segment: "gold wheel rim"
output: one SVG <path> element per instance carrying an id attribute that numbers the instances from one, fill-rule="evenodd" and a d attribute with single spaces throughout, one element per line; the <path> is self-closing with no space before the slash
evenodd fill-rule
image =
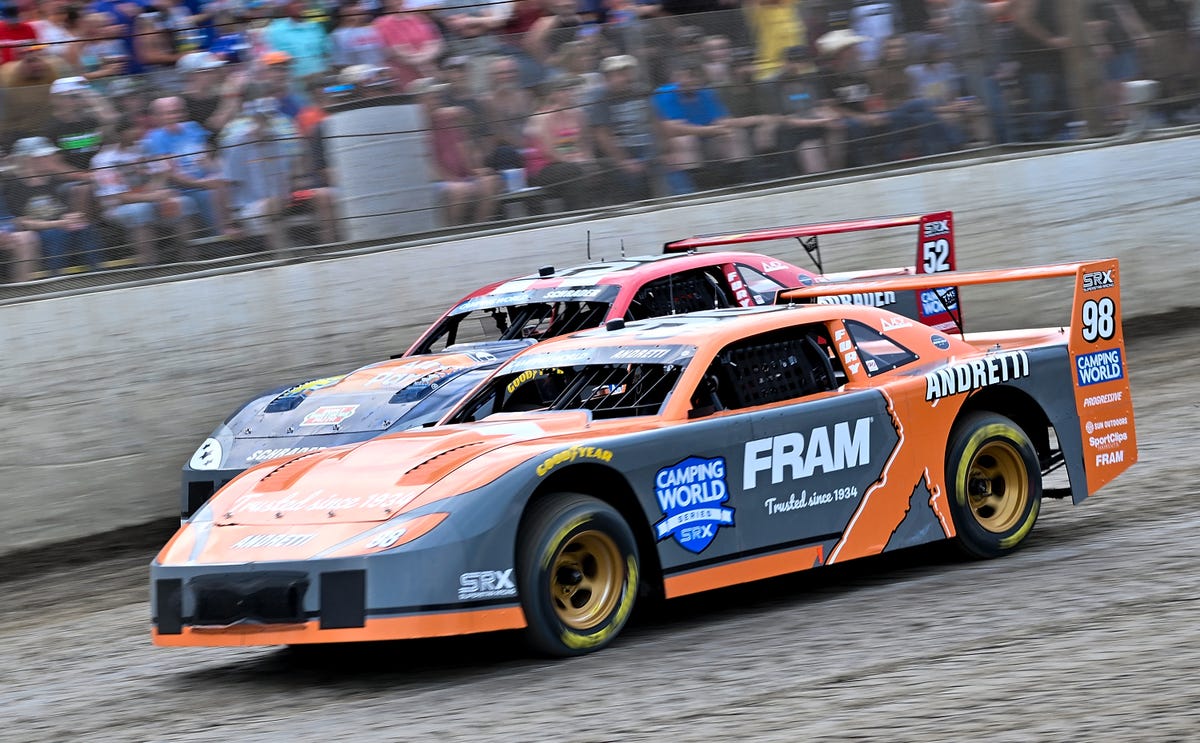
<path id="1" fill-rule="evenodd" d="M 972 459 L 968 470 L 966 483 L 969 505 L 976 521 L 989 532 L 1003 534 L 1017 526 L 1026 509 L 1030 496 L 1029 481 L 1021 453 L 1011 444 L 1004 441 L 991 441 L 981 448 Z"/>
<path id="2" fill-rule="evenodd" d="M 586 631 L 599 626 L 613 612 L 619 600 L 624 577 L 623 565 L 617 545 L 609 535 L 598 531 L 590 530 L 577 534 L 565 543 L 555 555 L 550 573 L 551 597 L 556 614 L 562 623 L 573 630 Z"/>

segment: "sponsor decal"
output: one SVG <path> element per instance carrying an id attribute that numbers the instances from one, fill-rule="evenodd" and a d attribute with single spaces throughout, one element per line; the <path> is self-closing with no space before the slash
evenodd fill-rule
<path id="1" fill-rule="evenodd" d="M 943 219 L 941 220 L 931 220 L 925 223 L 924 228 L 924 237 L 930 237 L 950 234 L 949 219 Z"/>
<path id="2" fill-rule="evenodd" d="M 1123 401 L 1123 391 L 1119 391 L 1100 395 L 1092 396 L 1085 398 L 1083 407 L 1095 407 L 1117 402 Z"/>
<path id="3" fill-rule="evenodd" d="M 868 371 L 869 372 L 873 373 L 878 371 L 878 366 L 877 362 L 873 359 L 865 359 L 865 365 Z"/>
<path id="4" fill-rule="evenodd" d="M 246 462 L 261 462 L 282 457 L 309 453 L 325 449 L 327 447 L 319 446 L 314 447 L 305 447 L 262 449 L 257 450 L 253 452 L 246 457 Z"/>
<path id="5" fill-rule="evenodd" d="M 835 330 L 834 340 L 837 345 L 838 351 L 844 366 L 850 374 L 858 374 L 860 367 L 858 360 L 858 356 L 855 351 L 849 350 L 853 345 L 851 341 L 847 339 L 847 335 L 846 331 L 842 329 Z"/>
<path id="6" fill-rule="evenodd" d="M 1088 272 L 1083 275 L 1083 291 L 1088 292 L 1113 288 L 1116 282 L 1113 277 L 1113 269 L 1100 271 Z"/>
<path id="7" fill-rule="evenodd" d="M 894 291 L 873 292 L 827 296 L 818 297 L 817 303 L 824 304 L 863 305 L 877 307 L 885 307 L 896 303 L 896 295 Z"/>
<path id="8" fill-rule="evenodd" d="M 223 450 L 219 441 L 209 436 L 195 452 L 191 458 L 188 466 L 194 470 L 204 470 L 217 469 L 220 465 L 223 458 Z"/>
<path id="9" fill-rule="evenodd" d="M 953 286 L 935 290 L 922 290 L 920 296 L 923 315 L 936 315 L 946 312 L 952 312 L 957 309 L 957 291 Z"/>
<path id="10" fill-rule="evenodd" d="M 561 369 L 546 370 L 544 369 L 533 369 L 522 372 L 506 385 L 506 394 L 510 395 L 523 385 L 535 379 L 546 376 L 551 373 L 555 373 L 560 375 L 564 373 Z"/>
<path id="11" fill-rule="evenodd" d="M 730 497 L 726 477 L 726 463 L 723 457 L 707 458 L 691 456 L 674 465 L 658 470 L 655 476 L 655 494 L 664 518 L 654 525 L 658 541 L 671 537 L 683 548 L 698 554 L 711 545 L 720 526 L 734 526 L 734 509 L 721 505 Z"/>
<path id="12" fill-rule="evenodd" d="M 791 493 L 787 500 L 781 500 L 774 497 L 764 500 L 764 506 L 769 515 L 775 515 L 854 498 L 858 496 L 858 486 L 839 487 L 829 492 L 809 494 L 807 490 L 802 490 L 798 498 L 795 493 Z"/>
<path id="13" fill-rule="evenodd" d="M 315 534 L 255 534 L 244 537 L 232 545 L 231 549 L 279 548 L 302 546 L 314 538 Z"/>
<path id="14" fill-rule="evenodd" d="M 752 306 L 756 303 L 750 296 L 748 289 L 739 272 L 735 269 L 726 270 L 725 277 L 734 293 L 735 299 L 740 306 Z"/>
<path id="15" fill-rule="evenodd" d="M 761 269 L 764 273 L 768 273 L 785 269 L 789 266 L 782 261 L 776 260 L 767 260 L 762 263 Z"/>
<path id="16" fill-rule="evenodd" d="M 551 290 L 547 291 L 542 295 L 544 299 L 550 300 L 559 299 L 588 299 L 595 298 L 603 291 L 603 287 L 589 287 L 585 288 L 561 289 Z"/>
<path id="17" fill-rule="evenodd" d="M 1118 451 L 1099 453 L 1095 455 L 1095 461 L 1097 466 L 1109 465 L 1123 463 L 1124 459 L 1124 450 L 1116 450 Z"/>
<path id="18" fill-rule="evenodd" d="M 343 379 L 346 375 L 341 375 L 309 381 L 289 388 L 278 395 L 278 397 L 290 397 L 302 394 L 306 396 L 316 390 L 331 386 L 337 383 Z"/>
<path id="19" fill-rule="evenodd" d="M 926 383 L 926 400 L 930 401 L 965 393 L 988 386 L 1029 376 L 1031 369 L 1026 351 L 1012 351 L 954 364 L 925 375 Z"/>
<path id="20" fill-rule="evenodd" d="M 671 349 L 661 348 L 639 348 L 635 349 L 625 349 L 619 350 L 612 354 L 612 360 L 655 360 L 665 358 L 671 351 Z"/>
<path id="21" fill-rule="evenodd" d="M 1081 355 L 1075 357 L 1078 385 L 1083 387 L 1124 378 L 1123 365 L 1120 349 L 1115 348 Z"/>
<path id="22" fill-rule="evenodd" d="M 385 549 L 393 545 L 408 531 L 402 527 L 397 528 L 389 529 L 374 535 L 366 544 L 364 548 L 371 549 Z"/>
<path id="23" fill-rule="evenodd" d="M 1120 446 L 1129 439 L 1128 433 L 1120 431 L 1114 431 L 1107 434 L 1096 436 L 1089 436 L 1088 440 L 1091 447 L 1095 449 L 1112 449 Z"/>
<path id="24" fill-rule="evenodd" d="M 517 592 L 513 578 L 513 568 L 496 571 L 492 570 L 462 573 L 459 578 L 458 596 L 459 600 L 471 600 L 515 596 Z"/>
<path id="25" fill-rule="evenodd" d="M 561 464 L 573 462 L 579 459 L 585 459 L 599 461 L 607 463 L 612 461 L 613 455 L 611 451 L 599 447 L 581 446 L 576 445 L 555 454 L 547 458 L 537 467 L 536 472 L 539 477 L 543 476 Z"/>
<path id="26" fill-rule="evenodd" d="M 831 426 L 817 426 L 806 433 L 794 432 L 747 442 L 744 450 L 743 489 L 748 491 L 758 487 L 760 475 L 769 472 L 772 486 L 784 482 L 785 475 L 793 481 L 806 478 L 819 471 L 827 474 L 870 464 L 870 450 L 872 418 L 864 417 L 852 422 L 840 422 Z"/>
<path id="27" fill-rule="evenodd" d="M 914 323 L 904 318 L 884 318 L 881 322 L 881 331 L 886 332 L 914 326 Z"/>
<path id="28" fill-rule="evenodd" d="M 417 380 L 436 373 L 452 373 L 455 369 L 445 366 L 439 361 L 428 360 L 403 365 L 402 367 L 380 371 L 363 385 L 368 388 L 377 386 L 386 387 L 400 387 L 408 385 Z"/>
<path id="29" fill-rule="evenodd" d="M 937 348 L 941 350 L 945 350 L 949 349 L 950 345 L 949 341 L 943 336 L 935 334 L 931 336 L 931 343 Z"/>
<path id="30" fill-rule="evenodd" d="M 284 513 L 308 511 L 333 511 L 350 508 L 379 508 L 395 511 L 406 505 L 417 496 L 412 493 L 382 492 L 359 496 L 344 496 L 334 493 L 326 494 L 322 489 L 303 495 L 293 492 L 281 498 L 263 499 L 261 494 L 251 493 L 240 496 L 230 510 L 234 512 L 271 513 Z"/>
<path id="31" fill-rule="evenodd" d="M 338 425 L 353 415 L 360 405 L 327 406 L 322 406 L 306 415 L 299 425 L 305 427 L 331 425 Z"/>
<path id="32" fill-rule="evenodd" d="M 1128 425 L 1128 419 L 1125 415 L 1121 417 L 1100 421 L 1086 421 L 1085 428 L 1087 433 L 1092 434 L 1101 431 L 1122 428 Z"/>

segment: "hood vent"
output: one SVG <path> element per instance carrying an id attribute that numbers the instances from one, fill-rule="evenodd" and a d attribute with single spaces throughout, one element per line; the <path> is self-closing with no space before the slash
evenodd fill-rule
<path id="1" fill-rule="evenodd" d="M 412 475 L 455 452 L 459 452 L 465 449 L 478 447 L 487 445 L 490 442 L 482 441 L 474 441 L 444 451 L 416 465 L 403 473 L 396 482 L 397 485 L 404 484 Z"/>

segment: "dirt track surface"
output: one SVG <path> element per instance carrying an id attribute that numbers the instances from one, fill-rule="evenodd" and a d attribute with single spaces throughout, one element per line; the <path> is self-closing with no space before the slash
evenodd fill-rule
<path id="1" fill-rule="evenodd" d="M 1139 464 L 1082 507 L 1049 500 L 1025 550 L 999 561 L 964 563 L 946 549 L 924 549 L 671 603 L 651 615 L 642 614 L 613 647 L 589 657 L 555 662 L 529 658 L 510 635 L 344 649 L 317 657 L 280 650 L 164 649 L 148 643 L 147 564 L 153 552 L 125 545 L 107 560 L 4 581 L 0 621 L 2 739 L 14 741 L 303 741 L 356 740 L 677 741 L 762 740 L 1195 740 L 1200 733 L 1200 606 L 1195 583 L 1200 570 L 1200 516 L 1193 493 L 1199 412 L 1193 388 L 1200 326 L 1134 342 L 1129 349 L 1141 453 Z"/>

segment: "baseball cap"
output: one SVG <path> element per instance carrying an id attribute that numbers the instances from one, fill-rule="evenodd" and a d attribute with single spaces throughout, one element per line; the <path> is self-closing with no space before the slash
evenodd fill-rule
<path id="1" fill-rule="evenodd" d="M 85 91 L 91 89 L 86 79 L 80 76 L 73 76 L 55 80 L 51 85 L 49 91 L 51 95 L 64 94 L 68 94 Z"/>
<path id="2" fill-rule="evenodd" d="M 606 57 L 602 62 L 600 66 L 601 71 L 605 73 L 615 71 L 632 68 L 636 68 L 638 65 L 637 59 L 631 55 L 617 55 Z"/>
<path id="3" fill-rule="evenodd" d="M 261 59 L 262 63 L 269 66 L 273 65 L 290 63 L 293 59 L 291 55 L 282 51 L 268 51 L 262 55 Z"/>
<path id="4" fill-rule="evenodd" d="M 847 29 L 837 29 L 823 35 L 817 39 L 816 44 L 820 54 L 830 56 L 834 55 L 846 48 L 868 41 L 867 37 L 861 36 Z"/>
<path id="5" fill-rule="evenodd" d="M 224 65 L 226 62 L 210 52 L 199 51 L 185 54 L 179 58 L 176 64 L 176 69 L 182 72 L 200 71 L 204 70 L 213 69 Z"/>
<path id="6" fill-rule="evenodd" d="M 37 157 L 45 156 L 53 154 L 57 152 L 58 148 L 53 145 L 48 138 L 41 136 L 37 136 L 19 139 L 13 146 L 12 154 L 16 156 Z"/>

